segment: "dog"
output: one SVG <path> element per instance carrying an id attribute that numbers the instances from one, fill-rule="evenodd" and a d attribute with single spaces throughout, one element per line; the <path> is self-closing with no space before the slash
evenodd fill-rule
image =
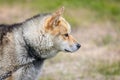
<path id="1" fill-rule="evenodd" d="M 61 51 L 71 53 L 77 51 L 81 46 L 73 37 L 70 33 L 71 31 L 71 27 L 69 23 L 62 17 L 62 15 L 64 11 L 64 6 L 53 13 L 47 14 L 40 14 L 29 19 L 23 22 L 11 25 L 7 25 L 1 24 L 0 27 L 0 80 L 37 80 L 39 76 L 40 70 L 45 60 L 49 58 L 53 57 Z"/>

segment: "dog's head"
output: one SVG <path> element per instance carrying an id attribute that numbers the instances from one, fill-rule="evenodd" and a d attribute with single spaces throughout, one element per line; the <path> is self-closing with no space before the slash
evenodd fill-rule
<path id="1" fill-rule="evenodd" d="M 58 49 L 60 51 L 73 52 L 78 50 L 81 46 L 73 37 L 70 33 L 71 32 L 71 28 L 68 22 L 61 16 L 64 11 L 64 7 L 63 7 L 57 11 L 50 16 L 46 19 L 46 23 L 45 28 L 46 32 L 50 34 L 53 38 L 53 43 L 57 50 Z"/>

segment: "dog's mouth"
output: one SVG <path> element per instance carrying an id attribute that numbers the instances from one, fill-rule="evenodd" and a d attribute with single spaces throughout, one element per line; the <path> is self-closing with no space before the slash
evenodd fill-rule
<path id="1" fill-rule="evenodd" d="M 72 52 L 66 49 L 64 50 L 67 52 Z"/>

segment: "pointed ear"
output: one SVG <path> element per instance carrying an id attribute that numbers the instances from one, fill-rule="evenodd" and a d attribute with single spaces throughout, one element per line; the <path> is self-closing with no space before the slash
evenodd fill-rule
<path id="1" fill-rule="evenodd" d="M 52 26 L 56 25 L 55 26 L 57 25 L 59 21 L 59 17 L 63 14 L 64 10 L 64 7 L 61 8 L 57 10 L 57 11 L 53 13 L 49 24 Z"/>
<path id="2" fill-rule="evenodd" d="M 64 11 L 64 7 L 61 8 L 57 10 L 57 11 L 52 14 L 52 16 L 53 18 L 58 17 L 62 15 Z"/>

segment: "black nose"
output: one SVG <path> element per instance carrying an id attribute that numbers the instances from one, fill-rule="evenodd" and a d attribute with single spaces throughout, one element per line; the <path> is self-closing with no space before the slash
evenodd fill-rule
<path id="1" fill-rule="evenodd" d="M 78 50 L 81 46 L 80 44 L 77 44 L 77 45 Z"/>

